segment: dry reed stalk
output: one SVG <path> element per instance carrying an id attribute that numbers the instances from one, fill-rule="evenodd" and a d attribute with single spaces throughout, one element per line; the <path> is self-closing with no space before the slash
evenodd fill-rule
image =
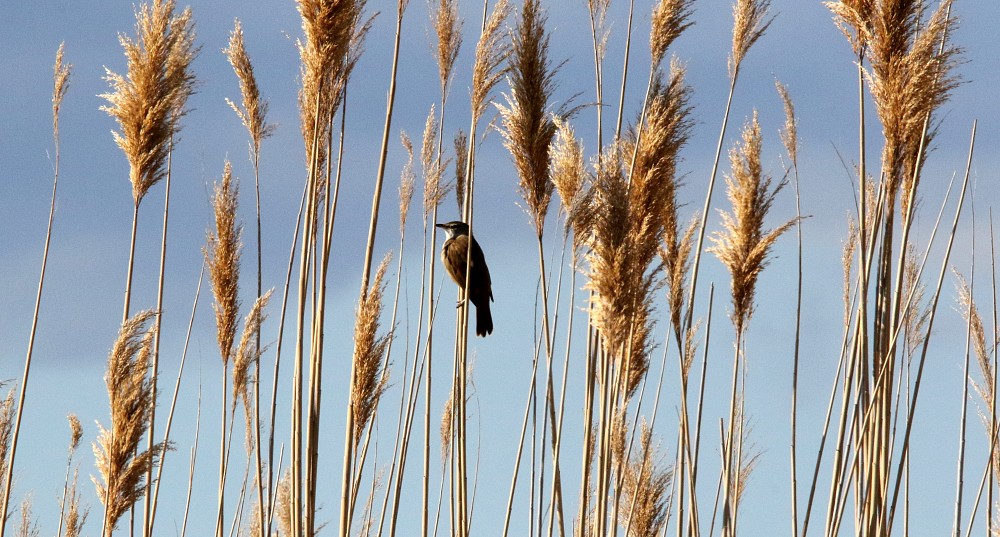
<path id="1" fill-rule="evenodd" d="M 597 117 L 597 147 L 603 147 L 603 63 L 606 53 L 609 31 L 605 25 L 607 12 L 610 7 L 610 0 L 587 0 L 587 4 L 594 54 L 595 79 L 596 93 L 595 106 Z M 581 516 L 581 525 L 584 520 Z"/>
<path id="2" fill-rule="evenodd" d="M 801 333 L 802 291 L 803 285 L 803 244 L 801 224 L 802 215 L 801 211 L 798 166 L 798 153 L 799 143 L 797 125 L 793 102 L 786 87 L 777 80 L 775 86 L 783 105 L 785 116 L 785 122 L 779 134 L 791 164 L 794 180 L 796 201 L 797 268 L 795 335 L 793 357 L 792 392 L 790 433 L 791 437 L 790 445 L 791 489 L 792 504 L 791 511 L 793 537 L 799 537 L 798 519 L 798 484 L 797 461 L 797 421 L 798 379 Z M 845 283 L 850 275 L 849 264 L 845 273 Z M 848 283 L 844 292 L 846 296 Z"/>
<path id="3" fill-rule="evenodd" d="M 730 315 L 736 334 L 734 366 L 728 432 L 724 439 L 725 453 L 723 460 L 723 534 L 736 535 L 736 515 L 741 489 L 742 459 L 736 452 L 737 430 L 737 418 L 744 414 L 737 410 L 737 385 L 743 348 L 746 326 L 753 313 L 757 277 L 767 265 L 770 248 L 781 234 L 788 230 L 798 219 L 793 219 L 769 231 L 764 229 L 764 221 L 776 195 L 786 183 L 784 179 L 771 189 L 771 178 L 763 173 L 760 159 L 762 138 L 756 112 L 750 122 L 744 127 L 741 145 L 730 151 L 732 174 L 726 176 L 728 197 L 732 208 L 732 213 L 721 212 L 723 229 L 712 237 L 714 245 L 710 249 L 727 268 L 731 276 L 732 311 Z"/>
<path id="4" fill-rule="evenodd" d="M 691 280 L 685 324 L 685 328 L 690 328 L 693 320 L 693 307 L 695 300 L 701 257 L 707 225 L 707 220 L 727 129 L 729 116 L 742 62 L 752 45 L 764 35 L 774 17 L 767 19 L 770 0 L 735 0 L 733 6 L 733 30 L 732 49 L 728 60 L 730 84 L 728 96 L 704 204 L 701 213 L 701 220 L 698 230 L 698 237 L 694 249 L 694 259 L 691 269 Z"/>
<path id="5" fill-rule="evenodd" d="M 558 514 L 561 528 L 563 524 L 559 463 L 555 446 L 557 442 L 552 377 L 552 332 L 550 326 L 548 301 L 549 285 L 545 279 L 544 251 L 542 241 L 547 210 L 555 187 L 550 177 L 550 146 L 557 130 L 553 115 L 565 117 L 568 113 L 564 108 L 554 112 L 550 111 L 552 95 L 556 87 L 555 76 L 558 68 L 553 66 L 548 58 L 549 36 L 545 27 L 547 17 L 537 0 L 529 0 L 524 3 L 517 25 L 512 33 L 508 77 L 511 92 L 505 96 L 506 105 L 496 104 L 501 116 L 504 144 L 512 156 L 518 175 L 518 188 L 523 198 L 538 241 L 540 275 L 542 283 L 542 328 L 544 334 L 547 381 L 545 410 L 551 426 L 552 466 L 553 470 L 552 515 Z"/>
<path id="6" fill-rule="evenodd" d="M 93 447 L 100 480 L 94 479 L 99 498 L 105 507 L 102 535 L 111 535 L 120 517 L 144 494 L 146 474 L 150 466 L 155 464 L 160 455 L 168 446 L 163 443 L 155 444 L 151 450 L 139 451 L 139 443 L 148 426 L 149 416 L 155 403 L 149 374 L 153 330 L 145 327 L 156 313 L 148 310 L 137 314 L 123 324 L 108 360 L 108 369 L 105 376 L 111 408 L 111 426 L 108 430 L 99 424 L 99 436 Z"/>
<path id="7" fill-rule="evenodd" d="M 242 247 L 242 224 L 237 222 L 238 206 L 238 181 L 233 181 L 231 164 L 226 160 L 222 177 L 215 187 L 212 200 L 215 230 L 209 231 L 204 254 L 214 297 L 213 309 L 215 313 L 217 341 L 222 362 L 222 399 L 221 412 L 218 516 L 216 530 L 217 537 L 221 537 L 228 461 L 227 437 L 228 407 L 227 373 L 230 363 L 235 359 L 234 348 L 240 307 L 239 294 L 240 263 Z M 232 405 L 234 409 L 236 402 L 234 398 Z"/>
<path id="8" fill-rule="evenodd" d="M 20 429 L 20 425 L 29 377 L 39 314 L 53 224 L 60 165 L 60 153 L 59 114 L 63 100 L 68 89 L 72 65 L 64 62 L 64 46 L 62 42 L 57 50 L 53 70 L 52 116 L 53 138 L 55 154 L 53 177 L 53 188 L 38 287 L 21 384 L 20 394 L 18 400 L 16 418 L 6 426 L 14 425 L 10 434 L 9 443 L 5 440 L 0 447 L 0 486 L 2 486 L 2 501 L 0 501 L 0 537 L 4 536 L 8 511 L 14 464 Z"/>
<path id="9" fill-rule="evenodd" d="M 237 18 L 227 46 L 224 52 L 239 80 L 242 99 L 242 108 L 227 98 L 227 102 L 240 119 L 250 136 L 251 158 L 254 167 L 255 183 L 255 192 L 257 255 L 257 298 L 262 297 L 262 252 L 259 161 L 261 144 L 264 138 L 271 136 L 275 129 L 275 125 L 267 123 L 268 104 L 266 100 L 262 101 L 251 61 L 245 47 L 242 26 Z M 263 487 L 263 462 L 260 450 L 256 450 L 257 464 L 256 480 L 258 492 L 258 530 L 263 529 L 265 525 L 264 507 L 266 502 Z M 259 389 L 255 389 L 254 415 L 258 422 L 255 427 L 255 443 L 260 446 L 260 408 Z M 258 359 L 255 363 L 255 377 L 260 378 L 260 365 Z M 255 346 L 260 347 L 259 332 L 255 340 Z M 274 462 L 268 459 L 268 467 Z"/>
<path id="10" fill-rule="evenodd" d="M 343 97 L 349 75 L 359 56 L 368 25 L 362 22 L 363 0 L 334 1 L 328 0 L 298 0 L 297 5 L 302 21 L 304 36 L 298 47 L 301 61 L 301 85 L 299 93 L 300 119 L 308 166 L 305 193 L 305 226 L 302 237 L 297 295 L 295 358 L 293 375 L 291 463 L 291 526 L 293 534 L 314 532 L 315 460 L 318 419 L 314 405 L 305 410 L 304 372 L 304 342 L 306 338 L 305 313 L 311 256 L 320 214 L 320 203 L 323 198 L 322 172 L 327 163 L 327 148 L 332 144 L 330 129 L 333 115 Z M 310 353 L 310 375 L 314 375 L 320 350 L 313 347 Z M 311 382 L 309 399 L 313 400 L 318 387 Z M 310 339 L 314 340 L 320 334 L 312 334 Z"/>

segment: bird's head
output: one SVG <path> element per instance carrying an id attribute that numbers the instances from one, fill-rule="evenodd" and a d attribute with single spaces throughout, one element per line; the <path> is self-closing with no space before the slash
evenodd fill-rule
<path id="1" fill-rule="evenodd" d="M 466 223 L 459 221 L 452 221 L 435 226 L 442 229 L 447 233 L 447 239 L 451 239 L 463 235 L 469 235 L 469 227 Z"/>

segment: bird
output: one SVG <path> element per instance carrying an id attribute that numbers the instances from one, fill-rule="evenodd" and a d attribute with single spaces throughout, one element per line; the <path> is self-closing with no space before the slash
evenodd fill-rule
<path id="1" fill-rule="evenodd" d="M 471 255 L 468 278 L 469 286 L 467 297 L 476 307 L 476 335 L 483 337 L 493 332 L 493 322 L 489 304 L 493 299 L 490 274 L 482 249 L 474 237 L 470 235 L 468 223 L 460 221 L 453 221 L 435 226 L 442 229 L 448 234 L 441 251 L 442 262 L 451 277 L 460 288 L 465 288 L 467 253 Z M 468 246 L 471 237 L 471 250 Z"/>

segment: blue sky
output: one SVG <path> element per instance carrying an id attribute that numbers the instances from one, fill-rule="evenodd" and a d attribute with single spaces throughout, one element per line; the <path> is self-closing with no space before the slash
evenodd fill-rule
<path id="1" fill-rule="evenodd" d="M 128 247 L 131 206 L 127 162 L 110 137 L 115 123 L 101 110 L 104 68 L 125 71 L 117 34 L 133 32 L 133 3 L 118 1 L 49 1 L 0 3 L 0 119 L 0 379 L 18 379 L 23 365 L 51 190 L 51 64 L 60 41 L 75 69 L 62 114 L 62 162 L 54 234 L 16 473 L 15 497 L 32 492 L 43 533 L 54 533 L 68 433 L 64 415 L 78 413 L 85 428 L 81 473 L 85 502 L 93 508 L 88 534 L 100 523 L 100 506 L 86 477 L 94 471 L 88 444 L 96 438 L 95 420 L 108 423 L 107 400 L 102 379 L 106 357 L 118 328 Z M 235 18 L 242 20 L 248 48 L 278 131 L 264 143 L 261 159 L 265 286 L 281 287 L 305 169 L 296 102 L 300 24 L 293 1 L 191 0 L 201 53 L 192 67 L 199 81 L 175 154 L 162 360 L 164 378 L 174 378 L 198 276 L 209 215 L 208 193 L 228 157 L 242 181 L 242 217 L 252 219 L 252 176 L 244 130 L 223 99 L 238 97 L 238 84 L 222 53 Z M 780 177 L 783 151 L 776 133 L 784 120 L 773 80 L 787 84 L 798 112 L 805 241 L 806 276 L 800 411 L 801 481 L 810 467 L 835 368 L 842 327 L 840 250 L 854 198 L 847 165 L 856 161 L 856 69 L 850 49 L 820 1 L 773 0 L 774 24 L 746 59 L 734 104 L 727 148 L 753 109 L 760 110 L 766 168 Z M 487 529 L 501 519 L 530 371 L 537 262 L 530 223 L 518 204 L 515 171 L 495 131 L 489 132 L 478 155 L 476 234 L 486 253 L 494 279 L 496 333 L 474 342 L 476 381 L 473 417 L 483 445 L 474 525 Z M 380 12 L 350 87 L 344 182 L 334 240 L 324 436 L 321 472 L 329 487 L 320 518 L 335 519 L 347 360 L 391 57 L 394 2 L 370 1 L 369 12 Z M 929 159 L 917 232 L 924 244 L 949 178 L 963 170 L 972 120 L 980 119 L 973 173 L 976 227 L 966 211 L 951 264 L 967 275 L 975 236 L 980 275 L 988 264 L 986 220 L 1000 193 L 996 186 L 1000 73 L 996 62 L 998 4 L 981 0 L 958 0 L 953 11 L 961 21 L 953 40 L 965 50 L 958 72 L 965 80 L 942 110 L 940 131 Z M 794 237 L 780 240 L 774 261 L 762 277 L 748 343 L 747 406 L 763 458 L 750 483 L 742 520 L 748 535 L 788 532 L 788 406 L 794 309 Z M 964 332 L 950 275 L 944 286 L 914 438 L 913 517 L 930 535 L 950 529 Z M 728 1 L 696 1 L 694 24 L 671 51 L 687 65 L 697 123 L 683 159 L 685 215 L 701 205 L 725 103 L 731 18 Z M 203 423 L 196 504 L 214 502 L 219 365 L 208 293 L 204 293 L 195 324 L 165 489 L 176 492 L 162 502 L 159 528 L 165 532 L 179 523 L 199 387 L 202 391 Z M 385 192 L 376 252 L 399 248 L 395 188 L 405 155 L 397 142 L 400 129 L 418 140 L 428 108 L 439 99 L 425 2 L 415 0 L 407 12 Z M 581 92 L 576 102 L 593 102 L 592 54 L 584 1 L 548 2 L 553 59 L 566 61 L 558 77 L 558 101 Z M 726 411 L 732 330 L 720 315 L 712 334 L 704 458 L 717 461 L 717 419 Z M 154 305 L 163 187 L 159 184 L 142 203 L 134 306 Z M 469 73 L 482 5 L 462 1 L 465 37 L 445 123 L 446 139 L 468 124 Z M 635 51 L 626 96 L 626 120 L 637 114 L 646 75 L 649 1 L 637 3 Z M 615 0 L 612 7 L 606 99 L 617 105 L 627 3 Z M 403 277 L 410 290 L 400 300 L 410 319 L 415 319 L 420 258 L 420 215 L 411 215 Z M 701 279 L 716 285 L 716 313 L 728 306 L 728 277 L 714 257 L 706 256 Z M 970 482 L 977 481 L 986 448 L 978 422 L 970 420 Z M 403 354 L 398 355 L 381 427 L 393 428 Z M 592 155 L 596 138 L 593 108 L 585 108 L 573 124 Z M 672 454 L 676 397 L 667 397 L 661 409 L 664 444 Z M 774 205 L 774 224 L 795 215 L 791 188 Z M 580 368 L 572 368 L 569 409 L 580 408 Z M 572 476 L 578 473 L 580 449 L 573 444 L 562 453 Z M 676 356 L 668 357 L 666 394 L 676 393 Z M 192 519 L 196 535 L 211 527 L 210 515 Z M 274 342 L 277 332 L 275 307 L 263 337 Z M 451 197 L 442 208 L 443 221 L 458 215 Z M 941 251 L 935 248 L 928 282 L 937 277 Z M 414 337 L 403 321 L 397 349 Z M 242 302 L 252 303 L 248 264 Z M 871 128 L 869 150 L 877 153 L 879 130 Z M 977 287 L 980 303 L 988 304 L 987 287 Z M 454 299 L 451 285 L 445 287 L 442 304 Z M 579 438 L 579 419 L 566 425 Z M 582 308 L 586 295 L 577 291 L 574 303 Z M 444 334 L 453 321 L 445 310 Z M 714 208 L 725 199 L 718 189 Z"/>

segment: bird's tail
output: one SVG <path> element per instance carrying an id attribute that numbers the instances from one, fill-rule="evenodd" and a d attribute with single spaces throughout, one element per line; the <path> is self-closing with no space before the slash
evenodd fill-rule
<path id="1" fill-rule="evenodd" d="M 493 329 L 493 322 L 488 299 L 483 304 L 476 307 L 476 332 L 477 336 L 485 337 L 487 335 L 492 333 Z"/>

